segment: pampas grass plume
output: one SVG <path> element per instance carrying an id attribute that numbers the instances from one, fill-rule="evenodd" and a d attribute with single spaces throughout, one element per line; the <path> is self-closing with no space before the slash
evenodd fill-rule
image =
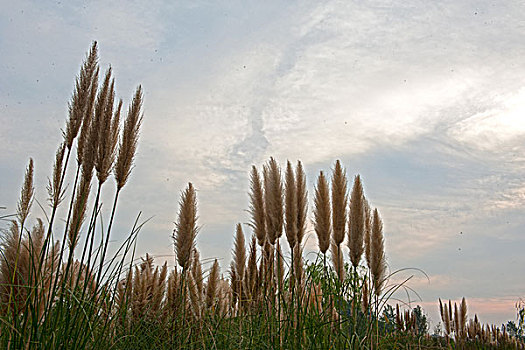
<path id="1" fill-rule="evenodd" d="M 249 296 L 252 300 L 255 299 L 256 288 L 258 283 L 257 258 L 256 247 L 257 243 L 255 235 L 252 235 L 251 244 L 250 242 L 249 252 L 246 270 L 246 274 L 247 278 L 245 279 L 245 283 L 246 289 L 249 294 Z"/>
<path id="2" fill-rule="evenodd" d="M 331 191 L 332 197 L 332 216 L 333 238 L 336 245 L 338 246 L 344 241 L 347 216 L 347 205 L 348 201 L 347 184 L 347 180 L 345 172 L 343 169 L 339 160 L 337 160 L 332 175 L 332 187 Z"/>
<path id="3" fill-rule="evenodd" d="M 263 171 L 264 177 L 264 192 L 266 216 L 266 224 L 267 236 L 271 245 L 275 245 L 277 239 L 281 237 L 283 224 L 283 187 L 281 179 L 281 170 L 275 159 L 272 157 L 265 166 Z"/>
<path id="4" fill-rule="evenodd" d="M 371 266 L 370 268 L 372 276 L 375 293 L 377 297 L 381 294 L 385 281 L 386 275 L 386 261 L 384 249 L 383 224 L 377 209 L 374 209 L 371 239 L 371 253 L 370 260 Z"/>
<path id="5" fill-rule="evenodd" d="M 179 207 L 178 219 L 172 237 L 174 241 L 176 257 L 179 265 L 183 269 L 184 273 L 190 267 L 192 251 L 195 245 L 195 241 L 198 230 L 197 223 L 197 206 L 195 189 L 190 182 L 182 194 L 179 204 L 180 208 Z"/>
<path id="6" fill-rule="evenodd" d="M 306 228 L 306 224 L 308 207 L 308 201 L 307 199 L 308 195 L 306 187 L 306 176 L 301 162 L 298 160 L 296 168 L 296 190 L 297 212 L 297 245 L 300 245 L 302 242 Z"/>
<path id="7" fill-rule="evenodd" d="M 467 304 L 465 298 L 463 297 L 460 305 L 460 309 L 459 316 L 460 314 L 460 319 L 459 324 L 460 322 L 461 332 L 463 336 L 465 331 L 467 320 Z"/>
<path id="8" fill-rule="evenodd" d="M 191 268 L 192 273 L 199 295 L 203 295 L 203 281 L 202 266 L 200 260 L 200 255 L 197 249 L 194 246 L 193 250 L 192 259 L 192 270 Z"/>
<path id="9" fill-rule="evenodd" d="M 115 111 L 113 111 L 114 99 L 114 80 L 112 80 L 100 122 L 100 128 L 98 134 L 98 146 L 95 167 L 97 171 L 97 176 L 100 184 L 104 183 L 108 177 L 113 166 L 116 154 L 116 150 L 118 139 L 120 116 L 122 105 L 122 100 L 120 100 Z"/>
<path id="10" fill-rule="evenodd" d="M 34 167 L 32 158 L 30 158 L 28 166 L 25 173 L 23 186 L 22 187 L 19 201 L 17 207 L 17 215 L 18 221 L 21 227 L 23 227 L 24 223 L 28 216 L 32 204 L 34 193 L 33 177 L 34 173 Z"/>
<path id="11" fill-rule="evenodd" d="M 257 238 L 259 244 L 261 247 L 266 239 L 266 224 L 264 202 L 264 196 L 262 184 L 259 173 L 256 167 L 252 165 L 252 170 L 250 176 L 250 206 L 249 210 L 251 217 L 251 225 Z"/>
<path id="12" fill-rule="evenodd" d="M 350 214 L 348 234 L 349 235 L 348 244 L 350 251 L 350 259 L 355 269 L 359 264 L 363 251 L 365 223 L 364 202 L 364 195 L 360 176 L 358 174 L 355 178 L 350 201 Z"/>
<path id="13" fill-rule="evenodd" d="M 314 223 L 315 231 L 317 235 L 319 248 L 322 253 L 325 254 L 329 247 L 331 232 L 331 224 L 330 201 L 328 184 L 323 172 L 321 171 L 319 175 L 315 190 L 314 209 Z"/>
<path id="14" fill-rule="evenodd" d="M 298 229 L 297 225 L 298 213 L 297 201 L 296 197 L 297 193 L 296 190 L 295 177 L 290 161 L 288 161 L 287 164 L 285 176 L 285 228 L 287 240 L 292 251 L 297 241 L 297 233 Z"/>
<path id="15" fill-rule="evenodd" d="M 66 144 L 62 143 L 57 150 L 55 156 L 55 162 L 54 162 L 52 179 L 48 179 L 48 183 L 47 188 L 49 199 L 48 197 L 49 205 L 53 208 L 58 207 L 64 198 L 65 189 L 61 189 L 62 179 L 63 166 L 63 162 Z"/>
<path id="16" fill-rule="evenodd" d="M 140 128 L 142 120 L 142 116 L 141 112 L 143 96 L 142 91 L 142 87 L 139 85 L 136 90 L 134 97 L 128 111 L 124 125 L 121 139 L 119 145 L 118 154 L 114 170 L 117 186 L 118 191 L 126 184 L 132 169 L 138 141 Z"/>
<path id="17" fill-rule="evenodd" d="M 234 266 L 237 278 L 240 280 L 244 277 L 244 271 L 246 263 L 246 256 L 245 239 L 241 224 L 239 222 L 236 227 L 236 231 L 234 244 L 233 257 Z"/>
<path id="18" fill-rule="evenodd" d="M 213 264 L 207 281 L 206 290 L 206 305 L 209 309 L 214 305 L 218 290 L 219 278 L 219 264 L 217 259 L 215 259 Z"/>
<path id="19" fill-rule="evenodd" d="M 68 149 L 71 149 L 74 140 L 77 136 L 81 125 L 87 114 L 91 113 L 93 91 L 96 92 L 97 84 L 96 80 L 98 76 L 98 55 L 97 42 L 94 41 L 88 54 L 82 65 L 79 76 L 77 77 L 73 95 L 69 104 L 69 117 L 64 134 L 65 144 Z"/>

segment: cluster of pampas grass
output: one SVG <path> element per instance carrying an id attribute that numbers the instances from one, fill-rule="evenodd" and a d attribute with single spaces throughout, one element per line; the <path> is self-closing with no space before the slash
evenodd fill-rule
<path id="1" fill-rule="evenodd" d="M 374 309 L 369 301 L 373 296 L 380 297 L 387 278 L 381 219 L 376 208 L 372 219 L 365 215 L 369 210 L 359 175 L 355 179 L 352 193 L 353 201 L 349 202 L 347 178 L 340 162 L 336 161 L 332 176 L 332 191 L 324 172 L 320 173 L 315 191 L 313 214 L 313 224 L 318 238 L 320 263 L 308 264 L 303 257 L 303 241 L 308 220 L 308 210 L 305 174 L 301 162 L 294 168 L 288 160 L 283 177 L 280 166 L 273 157 L 259 170 L 253 165 L 250 176 L 250 226 L 252 234 L 248 248 L 242 224 L 237 224 L 234 231 L 234 242 L 228 280 L 220 276 L 218 261 L 214 262 L 206 281 L 199 262 L 195 238 L 198 231 L 195 190 L 191 182 L 182 193 L 179 212 L 173 236 L 176 258 L 180 269 L 175 268 L 172 272 L 176 286 L 169 286 L 166 290 L 177 290 L 179 294 L 164 298 L 177 307 L 169 323 L 173 329 L 193 329 L 192 334 L 201 334 L 202 321 L 228 318 L 228 322 L 239 323 L 239 332 L 263 333 L 266 346 L 276 347 L 306 344 L 312 340 L 299 329 L 318 324 L 323 331 L 323 337 L 317 336 L 317 344 L 346 346 L 372 340 L 373 320 L 377 320 L 381 310 L 378 299 Z M 356 311 L 364 315 L 369 325 L 362 335 L 343 325 L 357 316 Z M 353 273 L 347 272 L 342 244 L 346 237 L 350 248 L 348 256 L 353 268 Z M 349 341 L 330 334 L 334 328 L 345 334 L 353 334 Z M 288 259 L 283 255 L 282 245 L 286 240 L 292 258 Z M 327 265 L 326 256 L 331 245 L 333 266 Z M 367 268 L 363 253 L 366 245 L 371 257 Z M 254 329 L 254 323 L 260 325 L 260 317 L 266 319 L 262 328 Z M 315 266 L 322 266 L 321 271 L 316 271 Z M 372 282 L 368 288 L 368 277 Z"/>
<path id="2" fill-rule="evenodd" d="M 130 236 L 119 249 L 118 255 L 107 257 L 107 249 L 119 193 L 126 183 L 133 165 L 141 121 L 142 91 L 140 85 L 136 91 L 121 129 L 122 100 L 115 103 L 115 84 L 111 68 L 107 69 L 103 81 L 99 85 L 98 45 L 94 41 L 81 67 L 69 105 L 69 117 L 63 132 L 64 139 L 57 149 L 51 177 L 47 186 L 50 215 L 46 214 L 47 222 L 37 219 L 35 225 L 29 230 L 28 223 L 35 192 L 33 184 L 34 164 L 30 159 L 24 179 L 16 215 L 2 235 L 0 263 L 0 315 L 2 323 L 10 326 L 0 329 L 0 343 L 7 348 L 29 348 L 84 347 L 106 338 L 112 332 L 111 321 L 116 296 L 118 275 L 124 270 L 124 258 L 129 255 L 138 226 L 134 227 Z M 101 204 L 101 191 L 113 171 L 116 187 L 111 218 L 105 226 L 100 223 L 101 237 L 96 232 Z M 67 215 L 63 231 L 56 226 L 58 208 L 65 203 Z M 74 176 L 74 184 L 70 186 L 65 185 L 65 178 L 71 172 Z M 76 163 L 68 162 L 76 154 Z M 80 240 L 85 242 L 83 246 L 79 246 Z M 97 186 L 93 192 L 93 181 Z"/>
<path id="3" fill-rule="evenodd" d="M 24 178 L 16 215 L 2 235 L 0 262 L 0 346 L 9 349 L 51 348 L 130 349 L 155 348 L 219 349 L 228 348 L 395 348 L 401 333 L 422 342 L 414 314 L 397 312 L 395 321 L 384 316 L 387 302 L 402 285 L 389 284 L 382 221 L 378 209 L 372 207 L 366 198 L 360 174 L 349 184 L 344 166 L 337 159 L 329 177 L 321 170 L 314 189 L 312 212 L 308 213 L 308 198 L 306 176 L 302 163 L 287 161 L 284 173 L 276 159 L 271 158 L 260 168 L 254 165 L 250 171 L 249 207 L 250 221 L 247 228 L 239 223 L 231 228 L 234 238 L 231 263 L 227 272 L 222 274 L 217 258 L 209 265 L 202 259 L 195 241 L 199 233 L 197 193 L 192 182 L 182 191 L 175 226 L 172 234 L 176 265 L 170 269 L 167 263 L 155 265 L 154 258 L 148 254 L 135 264 L 134 255 L 136 236 L 142 225 L 136 219 L 128 236 L 113 255 L 108 255 L 108 248 L 119 197 L 131 175 L 142 121 L 142 87 L 137 88 L 123 117 L 123 100 L 116 100 L 115 81 L 110 66 L 99 83 L 98 47 L 95 41 L 81 66 L 69 105 L 69 114 L 47 188 L 50 211 L 47 222 L 37 219 L 32 227 L 28 224 L 34 197 L 34 163 L 30 160 Z M 480 326 L 476 318 L 467 323 L 464 299 L 452 312 L 451 302 L 441 307 L 447 341 L 453 338 L 466 344 L 469 338 L 492 344 L 524 345 L 501 330 Z M 101 198 L 113 173 L 115 184 L 111 215 L 106 223 L 100 218 Z M 303 252 L 309 222 L 314 229 L 319 250 L 315 261 L 306 261 Z M 58 210 L 65 203 L 65 227 L 59 230 L 56 223 Z M 67 174 L 74 179 L 72 187 L 65 184 Z M 388 331 L 391 322 L 397 325 L 394 333 Z"/>

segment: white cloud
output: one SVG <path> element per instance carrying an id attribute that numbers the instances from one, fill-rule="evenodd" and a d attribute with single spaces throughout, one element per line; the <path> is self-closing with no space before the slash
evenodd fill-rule
<path id="1" fill-rule="evenodd" d="M 467 145 L 484 151 L 497 152 L 501 151 L 503 146 L 514 145 L 513 141 L 519 140 L 525 133 L 525 88 L 522 88 L 513 93 L 501 96 L 494 96 L 493 101 L 494 107 L 475 114 L 457 123 L 450 131 L 450 135 L 459 141 Z"/>

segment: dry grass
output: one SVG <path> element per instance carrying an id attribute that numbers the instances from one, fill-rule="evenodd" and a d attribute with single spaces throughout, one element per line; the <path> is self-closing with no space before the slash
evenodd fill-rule
<path id="1" fill-rule="evenodd" d="M 17 208 L 17 218 L 19 223 L 22 228 L 29 214 L 29 211 L 32 204 L 34 193 L 33 177 L 34 169 L 33 161 L 34 160 L 30 159 L 24 178 L 24 181 L 20 197 Z"/>
<path id="2" fill-rule="evenodd" d="M 232 266 L 234 270 L 231 275 L 235 277 L 235 279 L 232 279 L 233 291 L 237 300 L 245 299 L 243 297 L 243 286 L 242 281 L 245 276 L 246 256 L 246 251 L 244 234 L 242 229 L 241 224 L 237 224 L 234 244 L 233 257 L 233 264 Z"/>
<path id="3" fill-rule="evenodd" d="M 206 307 L 209 309 L 215 307 L 216 303 L 216 299 L 218 294 L 219 274 L 219 265 L 217 259 L 215 259 L 208 278 L 206 288 Z"/>
<path id="4" fill-rule="evenodd" d="M 384 285 L 386 281 L 386 261 L 384 249 L 383 226 L 378 210 L 374 209 L 372 231 L 370 239 L 370 245 L 371 249 L 370 258 L 370 268 L 375 295 L 379 297 L 382 293 Z"/>
<path id="5" fill-rule="evenodd" d="M 281 171 L 279 166 L 274 158 L 270 158 L 270 159 L 263 169 L 265 214 L 266 228 L 267 238 L 270 244 L 274 246 L 277 239 L 281 237 L 283 226 L 283 188 L 281 176 Z"/>
<path id="6" fill-rule="evenodd" d="M 259 173 L 256 167 L 253 165 L 250 177 L 250 186 L 251 190 L 250 195 L 250 203 L 251 225 L 257 238 L 259 245 L 262 247 L 266 239 L 266 225 L 264 201 L 264 194 L 262 184 Z"/>
<path id="7" fill-rule="evenodd" d="M 197 222 L 197 209 L 196 194 L 193 186 L 190 182 L 187 188 L 183 193 L 181 197 L 178 219 L 173 235 L 175 246 L 175 253 L 180 267 L 185 271 L 189 268 L 190 262 L 191 254 L 195 245 L 195 239 L 198 231 Z"/>
<path id="8" fill-rule="evenodd" d="M 297 241 L 297 233 L 298 229 L 297 225 L 298 215 L 298 207 L 296 186 L 295 179 L 295 175 L 290 161 L 288 161 L 287 164 L 285 176 L 285 227 L 286 237 L 289 245 L 292 251 Z"/>
<path id="9" fill-rule="evenodd" d="M 363 253 L 364 245 L 365 223 L 364 195 L 361 180 L 359 174 L 355 178 L 350 200 L 350 214 L 348 232 L 348 246 L 350 250 L 350 259 L 353 266 L 355 269 L 359 264 Z"/>
<path id="10" fill-rule="evenodd" d="M 319 250 L 325 255 L 329 247 L 331 234 L 331 218 L 330 201 L 328 183 L 322 171 L 321 171 L 318 177 L 317 184 L 315 189 L 314 210 L 314 225 L 318 240 Z"/>
<path id="11" fill-rule="evenodd" d="M 48 194 L 48 200 L 51 208 L 57 208 L 61 203 L 64 198 L 65 190 L 61 189 L 62 182 L 63 164 L 65 152 L 65 143 L 59 146 L 56 152 L 55 158 L 55 162 L 53 166 L 53 173 L 52 178 L 48 180 L 48 184 L 47 188 Z"/>
<path id="12" fill-rule="evenodd" d="M 332 175 L 332 187 L 331 191 L 332 197 L 332 213 L 333 241 L 331 245 L 333 266 L 340 280 L 344 280 L 344 263 L 343 254 L 341 248 L 341 244 L 345 237 L 347 221 L 347 206 L 348 202 L 347 183 L 346 173 L 343 169 L 339 160 L 337 160 Z"/>
<path id="13" fill-rule="evenodd" d="M 143 97 L 142 91 L 142 87 L 139 85 L 136 91 L 129 109 L 125 120 L 121 139 L 119 145 L 117 158 L 114 170 L 118 191 L 125 185 L 131 172 L 137 147 L 140 128 L 142 121 L 142 115 L 141 113 Z"/>
<path id="14" fill-rule="evenodd" d="M 296 189 L 297 211 L 297 244 L 300 245 L 301 244 L 305 234 L 307 218 L 308 207 L 306 181 L 306 176 L 302 166 L 302 163 L 298 160 L 296 168 Z"/>
<path id="15" fill-rule="evenodd" d="M 348 201 L 347 184 L 347 180 L 345 172 L 342 168 L 340 161 L 337 159 L 332 175 L 332 215 L 333 237 L 334 243 L 338 246 L 340 246 L 344 239 L 347 219 L 347 205 Z"/>
<path id="16" fill-rule="evenodd" d="M 98 74 L 98 53 L 97 42 L 93 42 L 91 49 L 82 66 L 79 77 L 77 77 L 74 91 L 69 106 L 69 119 L 66 124 L 65 139 L 66 148 L 71 149 L 75 138 L 77 137 L 80 127 L 86 119 L 91 113 L 93 106 L 94 97 L 98 84 L 97 80 Z"/>

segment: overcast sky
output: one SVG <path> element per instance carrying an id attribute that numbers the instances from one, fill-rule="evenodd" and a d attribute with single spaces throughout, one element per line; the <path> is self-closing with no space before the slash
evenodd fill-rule
<path id="1" fill-rule="evenodd" d="M 251 164 L 260 166 L 272 155 L 282 164 L 300 159 L 306 167 L 310 194 L 319 170 L 329 172 L 336 159 L 341 159 L 350 178 L 361 173 L 369 201 L 380 210 L 384 221 L 388 262 L 392 271 L 409 266 L 425 270 L 431 282 L 417 274 L 410 285 L 421 295 L 426 312 L 437 323 L 437 300 L 467 298 L 471 317 L 476 312 L 482 321 L 499 323 L 515 318 L 514 302 L 525 295 L 525 81 L 525 4 L 521 1 L 246 1 L 0 1 L 0 206 L 8 207 L 0 213 L 14 213 L 28 157 L 35 158 L 37 198 L 44 205 L 46 197 L 45 187 L 67 115 L 67 106 L 81 62 L 94 39 L 98 41 L 102 71 L 111 63 L 116 79 L 117 95 L 128 103 L 137 85 L 142 83 L 145 93 L 143 126 L 136 163 L 129 183 L 123 190 L 113 238 L 116 244 L 123 241 L 139 211 L 144 219 L 153 217 L 139 234 L 138 253 L 152 252 L 159 262 L 174 263 L 171 237 L 181 192 L 190 180 L 198 190 L 200 232 L 197 244 L 204 258 L 218 257 L 224 273 L 229 262 L 235 224 L 248 222 L 248 183 Z M 107 220 L 113 188 L 106 188 L 103 215 Z M 313 248 L 317 244 L 313 233 L 306 244 Z M 42 210 L 34 206 L 33 217 L 43 216 Z"/>

